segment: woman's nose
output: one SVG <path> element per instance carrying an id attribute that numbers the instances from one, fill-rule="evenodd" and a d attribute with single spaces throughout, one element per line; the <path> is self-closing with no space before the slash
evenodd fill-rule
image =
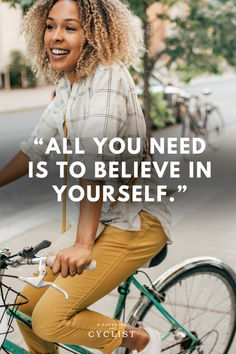
<path id="1" fill-rule="evenodd" d="M 59 42 L 63 41 L 63 34 L 62 29 L 58 28 L 53 32 L 53 38 L 52 38 L 55 42 Z"/>

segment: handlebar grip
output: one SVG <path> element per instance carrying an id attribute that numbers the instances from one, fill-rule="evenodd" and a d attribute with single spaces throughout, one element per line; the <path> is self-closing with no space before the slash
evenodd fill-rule
<path id="1" fill-rule="evenodd" d="M 33 253 L 36 254 L 43 249 L 48 248 L 51 244 L 51 242 L 47 240 L 45 240 L 41 242 L 33 248 Z"/>
<path id="2" fill-rule="evenodd" d="M 86 267 L 86 270 L 95 270 L 96 268 L 96 260 L 92 260 L 90 264 Z"/>
<path id="3" fill-rule="evenodd" d="M 54 256 L 49 255 L 48 257 L 47 255 L 47 259 L 46 262 L 47 266 L 51 267 L 53 264 L 56 257 Z"/>
<path id="4" fill-rule="evenodd" d="M 51 267 L 56 257 L 51 255 L 47 256 L 47 266 Z M 95 270 L 96 268 L 96 261 L 94 260 L 92 260 L 90 264 L 84 269 L 89 270 Z"/>

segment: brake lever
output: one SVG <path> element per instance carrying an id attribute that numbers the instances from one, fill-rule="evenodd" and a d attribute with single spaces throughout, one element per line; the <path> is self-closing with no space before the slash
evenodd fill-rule
<path id="1" fill-rule="evenodd" d="M 50 286 L 54 288 L 64 294 L 64 295 L 67 301 L 69 298 L 69 297 L 66 291 L 61 288 L 55 284 L 51 282 L 41 282 L 40 286 L 38 287 L 41 288 L 45 287 L 49 286 L 48 287 Z"/>
<path id="2" fill-rule="evenodd" d="M 30 259 L 34 258 L 37 253 L 43 249 L 47 248 L 51 245 L 51 241 L 45 240 L 44 240 L 39 243 L 39 244 L 34 247 L 24 247 L 24 249 L 18 253 L 18 255 L 24 258 Z"/>
<path id="3" fill-rule="evenodd" d="M 22 281 L 23 281 L 36 288 L 41 288 L 45 287 L 50 286 L 54 288 L 60 292 L 63 293 L 67 301 L 69 297 L 67 293 L 67 292 L 58 286 L 51 282 L 44 282 L 43 280 L 45 277 L 47 273 L 46 270 L 47 261 L 47 257 L 40 257 L 39 264 L 39 269 L 38 267 L 39 272 L 38 276 L 34 277 L 25 277 L 19 276 L 18 278 Z"/>

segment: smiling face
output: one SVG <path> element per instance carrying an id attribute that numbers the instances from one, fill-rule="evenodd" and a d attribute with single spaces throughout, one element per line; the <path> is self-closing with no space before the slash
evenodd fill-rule
<path id="1" fill-rule="evenodd" d="M 49 56 L 51 66 L 53 70 L 66 72 L 65 73 L 72 84 L 76 81 L 77 77 L 75 69 L 77 65 L 77 62 L 81 54 L 82 48 L 85 38 L 82 30 L 80 27 L 79 14 L 76 2 L 71 0 L 58 0 L 49 13 L 46 23 L 46 29 L 44 37 L 44 41 L 47 52 Z"/>

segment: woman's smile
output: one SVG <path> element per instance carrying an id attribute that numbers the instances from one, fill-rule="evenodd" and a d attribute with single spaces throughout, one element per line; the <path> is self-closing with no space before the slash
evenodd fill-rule
<path id="1" fill-rule="evenodd" d="M 52 56 L 57 57 L 64 56 L 70 53 L 70 51 L 69 50 L 65 50 L 61 48 L 51 48 L 50 51 L 51 49 Z"/>
<path id="2" fill-rule="evenodd" d="M 64 60 L 67 56 L 68 58 L 68 54 L 70 54 L 70 51 L 68 50 L 62 49 L 64 48 L 60 48 L 56 47 L 58 48 L 50 48 L 50 53 L 49 55 L 51 59 L 51 63 L 53 63 L 54 60 L 58 61 L 59 60 Z"/>
<path id="3" fill-rule="evenodd" d="M 58 0 L 49 13 L 46 23 L 46 29 L 44 39 L 45 46 L 49 57 L 51 66 L 53 70 L 65 72 L 72 84 L 76 79 L 76 70 L 77 62 L 80 57 L 84 41 L 84 35 L 80 25 L 78 8 L 76 2 L 69 0 Z"/>

